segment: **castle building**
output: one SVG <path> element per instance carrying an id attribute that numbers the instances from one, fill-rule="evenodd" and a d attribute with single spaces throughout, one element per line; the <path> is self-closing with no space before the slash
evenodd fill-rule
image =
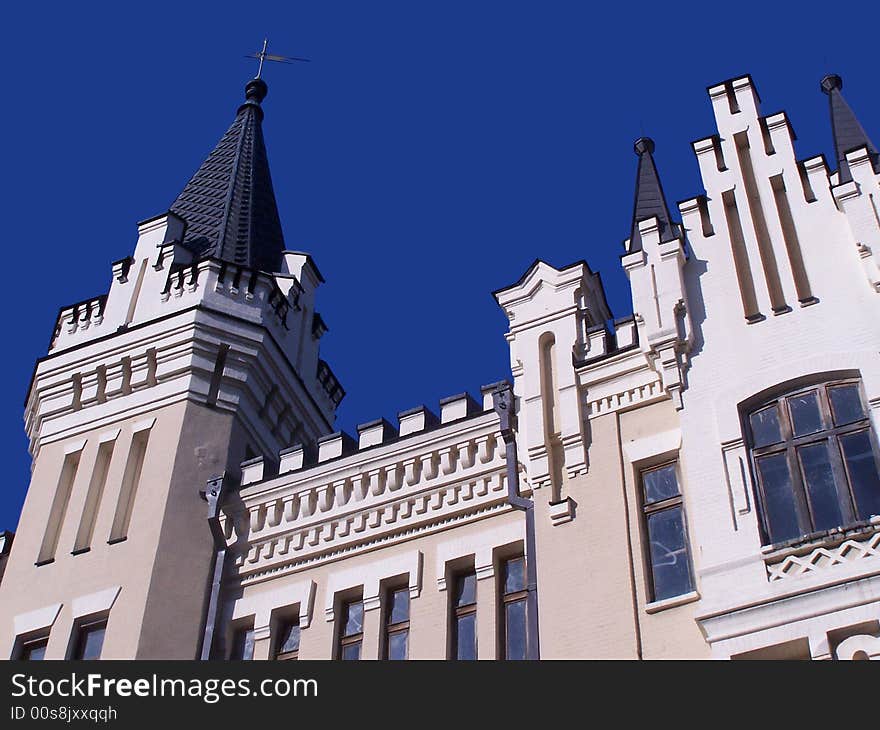
<path id="1" fill-rule="evenodd" d="M 285 249 L 261 128 L 266 83 L 253 79 L 229 129 L 168 210 L 141 223 L 133 253 L 113 263 L 108 293 L 61 308 L 48 353 L 37 362 L 24 411 L 34 468 L 14 542 L 4 533 L 0 612 L 0 656 L 13 658 L 478 659 L 561 658 L 880 658 L 880 155 L 843 97 L 840 77 L 825 77 L 836 160 L 797 159 L 786 113 L 762 115 L 754 82 L 747 75 L 708 88 L 718 132 L 693 143 L 705 193 L 669 208 L 649 138 L 638 139 L 634 213 L 621 258 L 632 292 L 632 315 L 613 320 L 599 277 L 584 260 L 558 269 L 539 259 L 494 298 L 507 316 L 512 379 L 401 412 L 395 424 L 382 419 L 362 423 L 354 435 L 334 430 L 334 414 L 345 392 L 318 350 L 326 327 L 316 307 L 322 275 L 310 255 Z"/>

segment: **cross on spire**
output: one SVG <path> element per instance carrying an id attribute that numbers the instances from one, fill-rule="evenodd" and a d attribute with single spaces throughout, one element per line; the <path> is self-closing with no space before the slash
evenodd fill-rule
<path id="1" fill-rule="evenodd" d="M 261 79 L 264 61 L 271 61 L 283 63 L 309 62 L 310 59 L 299 57 L 290 57 L 272 54 L 268 54 L 268 39 L 264 38 L 262 49 L 258 52 L 246 55 L 246 57 L 259 60 L 258 71 L 255 77 L 257 79 Z"/>

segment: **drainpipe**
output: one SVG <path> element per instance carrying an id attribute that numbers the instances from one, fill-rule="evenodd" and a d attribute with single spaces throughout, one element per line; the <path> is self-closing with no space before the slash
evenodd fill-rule
<path id="1" fill-rule="evenodd" d="M 225 561 L 227 549 L 225 536 L 220 521 L 220 508 L 222 499 L 225 494 L 223 490 L 224 474 L 208 479 L 205 490 L 201 494 L 208 504 L 208 524 L 213 538 L 215 551 L 212 560 L 211 582 L 209 588 L 209 596 L 204 623 L 204 632 L 201 645 L 200 660 L 206 660 L 210 659 L 214 643 L 214 635 L 217 629 L 220 587 L 225 565 Z"/>
<path id="2" fill-rule="evenodd" d="M 538 608 L 535 521 L 534 500 L 521 497 L 519 493 L 519 475 L 516 443 L 514 429 L 515 418 L 514 409 L 514 397 L 511 384 L 503 380 L 492 393 L 493 408 L 499 417 L 501 434 L 506 447 L 508 503 L 513 507 L 525 513 L 526 545 L 527 617 L 526 655 L 529 660 L 540 660 Z"/>

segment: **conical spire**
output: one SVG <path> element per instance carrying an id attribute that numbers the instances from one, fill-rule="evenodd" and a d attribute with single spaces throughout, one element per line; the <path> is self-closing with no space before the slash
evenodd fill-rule
<path id="1" fill-rule="evenodd" d="M 830 74 L 824 77 L 820 84 L 822 91 L 829 96 L 832 130 L 839 172 L 839 183 L 849 182 L 852 178 L 846 158 L 846 153 L 860 147 L 866 147 L 874 169 L 878 171 L 878 150 L 867 135 L 853 111 L 844 98 L 841 92 L 843 83 L 840 75 Z"/>
<path id="2" fill-rule="evenodd" d="M 632 225 L 629 248 L 629 252 L 641 251 L 641 237 L 638 226 L 639 222 L 651 217 L 656 217 L 659 222 L 660 239 L 662 243 L 678 237 L 678 226 L 672 222 L 653 157 L 653 153 L 655 146 L 653 140 L 647 137 L 641 137 L 634 144 L 634 150 L 639 158 Z"/>
<path id="3" fill-rule="evenodd" d="M 170 209 L 188 223 L 183 244 L 200 256 L 210 256 L 257 269 L 268 271 L 279 271 L 284 243 L 261 126 L 263 111 L 260 105 L 267 93 L 267 85 L 260 79 L 252 79 L 246 86 L 246 100 L 239 108 L 231 126 L 174 202 Z"/>

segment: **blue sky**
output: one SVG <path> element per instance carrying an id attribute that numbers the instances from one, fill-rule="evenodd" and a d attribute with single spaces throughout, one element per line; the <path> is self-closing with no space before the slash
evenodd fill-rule
<path id="1" fill-rule="evenodd" d="M 274 52 L 310 57 L 311 64 L 268 67 L 265 133 L 287 247 L 311 252 L 328 282 L 319 293 L 319 309 L 330 328 L 321 350 L 348 391 L 337 425 L 353 432 L 356 424 L 450 395 L 509 376 L 505 321 L 489 292 L 515 281 L 536 256 L 558 266 L 585 258 L 602 276 L 615 317 L 630 313 L 629 290 L 617 259 L 630 222 L 636 160 L 631 142 L 643 133 L 653 137 L 664 187 L 671 203 L 702 192 L 690 141 L 714 132 L 706 85 L 751 72 L 768 113 L 787 109 L 797 134 L 798 156 L 833 155 L 826 103 L 817 82 L 829 70 L 843 75 L 845 95 L 874 139 L 880 138 L 880 111 L 872 36 L 829 26 L 845 19 L 782 4 L 741 2 L 722 9 L 703 3 L 616 3 L 597 11 L 595 4 L 551 2 L 280 2 L 276 3 L 15 3 L 6 8 L 0 36 L 4 101 L 2 198 L 7 332 L 0 411 L 6 475 L 0 495 L 0 528 L 14 528 L 30 477 L 21 410 L 35 359 L 44 354 L 59 306 L 107 291 L 111 263 L 133 251 L 137 221 L 164 211 L 227 127 L 256 66 L 245 58 L 268 33 Z M 850 3 L 845 12 L 861 28 L 877 27 L 877 5 Z"/>

